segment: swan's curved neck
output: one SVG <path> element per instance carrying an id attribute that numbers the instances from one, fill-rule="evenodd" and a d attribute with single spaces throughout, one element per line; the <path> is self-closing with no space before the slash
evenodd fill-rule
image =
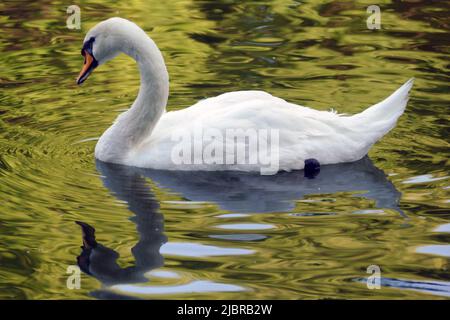
<path id="1" fill-rule="evenodd" d="M 151 133 L 161 116 L 165 112 L 169 91 L 169 79 L 167 70 L 161 53 L 154 42 L 143 31 L 142 34 L 131 35 L 127 42 L 123 44 L 121 51 L 136 60 L 140 73 L 140 79 L 141 83 L 138 95 L 136 99 L 129 110 L 119 116 L 115 123 L 102 135 L 96 148 L 96 157 L 100 160 L 119 163 L 126 155 L 127 151 L 138 146 L 145 138 L 149 137 Z"/>

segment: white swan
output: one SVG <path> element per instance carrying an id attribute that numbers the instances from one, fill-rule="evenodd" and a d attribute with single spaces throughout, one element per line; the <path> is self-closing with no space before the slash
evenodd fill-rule
<path id="1" fill-rule="evenodd" d="M 406 107 L 409 92 L 413 84 L 413 78 L 383 101 L 358 114 L 351 116 L 338 115 L 334 112 L 317 111 L 309 108 L 292 104 L 261 91 L 242 91 L 226 93 L 215 97 L 203 100 L 184 110 L 169 112 L 165 111 L 169 90 L 169 78 L 162 55 L 153 41 L 135 24 L 123 18 L 111 18 L 96 25 L 86 35 L 82 52 L 85 62 L 76 83 L 81 84 L 95 68 L 113 58 L 120 53 L 124 53 L 135 59 L 139 67 L 141 79 L 139 94 L 130 109 L 119 116 L 111 127 L 104 132 L 95 147 L 95 156 L 101 161 L 146 168 L 177 170 L 222 170 L 261 171 L 269 165 L 261 160 L 271 151 L 276 157 L 277 163 L 274 171 L 304 169 L 304 159 L 315 158 L 322 164 L 332 164 L 359 160 L 365 155 L 373 144 L 395 126 L 397 120 Z M 246 133 L 263 132 L 258 138 L 268 145 L 258 144 L 256 149 L 250 146 L 251 138 L 240 140 L 227 135 L 227 129 L 243 129 Z M 244 158 L 235 158 L 234 152 L 241 146 L 247 147 Z M 213 135 L 208 138 L 198 132 L 200 125 L 203 133 L 210 131 L 222 136 Z M 224 149 L 211 148 L 224 141 Z M 177 156 L 189 157 L 189 161 L 180 161 Z M 223 150 L 224 160 L 220 162 L 219 153 Z M 200 147 L 202 151 L 198 152 L 191 148 Z"/>

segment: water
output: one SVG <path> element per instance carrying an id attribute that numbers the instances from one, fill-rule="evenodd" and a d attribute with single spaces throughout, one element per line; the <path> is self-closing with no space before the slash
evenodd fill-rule
<path id="1" fill-rule="evenodd" d="M 58 1 L 36 1 L 26 4 L 8 0 L 0 3 L 0 58 L 2 69 L 0 80 L 0 298 L 15 299 L 171 298 L 290 299 L 329 298 L 437 299 L 449 297 L 449 215 L 448 68 L 448 4 L 438 1 L 381 1 L 382 29 L 374 32 L 366 28 L 366 8 L 372 1 L 131 1 L 80 1 L 82 30 L 66 29 L 66 4 Z M 121 16 L 134 21 L 149 32 L 162 51 L 172 80 L 168 110 L 183 109 L 200 99 L 228 91 L 259 88 L 293 102 L 324 110 L 332 107 L 343 113 L 356 113 L 386 97 L 410 77 L 417 77 L 410 102 L 397 127 L 372 148 L 368 158 L 356 163 L 324 167 L 316 179 L 305 179 L 302 172 L 284 173 L 272 177 L 235 173 L 171 173 L 114 166 L 94 161 L 93 150 L 97 139 L 119 113 L 131 105 L 140 84 L 134 61 L 122 56 L 98 69 L 81 88 L 74 84 L 83 60 L 79 53 L 85 32 L 94 24 L 111 16 Z M 368 265 L 381 267 L 381 290 L 369 290 L 365 284 Z M 78 263 L 82 266 L 81 289 L 67 289 L 67 268 Z M 82 230 L 76 221 L 84 226 L 84 250 Z"/>

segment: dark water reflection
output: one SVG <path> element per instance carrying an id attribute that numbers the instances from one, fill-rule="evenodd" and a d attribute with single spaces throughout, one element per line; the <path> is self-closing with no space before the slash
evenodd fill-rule
<path id="1" fill-rule="evenodd" d="M 102 175 L 103 183 L 115 197 L 127 203 L 128 207 L 134 214 L 132 220 L 136 225 L 139 236 L 139 242 L 131 249 L 135 260 L 134 267 L 122 268 L 115 263 L 120 254 L 98 243 L 95 238 L 95 229 L 86 223 L 78 222 L 83 232 L 83 250 L 77 261 L 82 270 L 95 277 L 103 283 L 109 285 L 120 283 L 131 283 L 147 281 L 143 274 L 152 269 L 163 266 L 163 256 L 159 253 L 161 245 L 167 241 L 167 237 L 163 233 L 163 216 L 159 211 L 159 204 L 143 178 L 139 173 L 128 168 L 98 162 L 97 167 Z"/>

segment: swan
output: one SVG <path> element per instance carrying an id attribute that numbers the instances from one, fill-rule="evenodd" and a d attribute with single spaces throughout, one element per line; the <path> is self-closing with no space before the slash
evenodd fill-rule
<path id="1" fill-rule="evenodd" d="M 126 19 L 116 17 L 100 22 L 87 32 L 81 52 L 84 58 L 84 64 L 77 80 L 77 84 L 83 83 L 95 68 L 123 53 L 134 59 L 139 67 L 141 82 L 138 95 L 131 108 L 119 115 L 115 121 L 100 137 L 95 148 L 95 157 L 100 161 L 136 167 L 166 170 L 230 171 L 259 171 L 263 174 L 273 174 L 279 171 L 302 170 L 306 159 L 316 159 L 322 165 L 357 161 L 367 154 L 372 145 L 392 129 L 405 109 L 414 78 L 408 81 L 387 98 L 358 114 L 352 116 L 339 114 L 334 111 L 319 111 L 293 104 L 262 91 L 237 91 L 202 100 L 183 110 L 166 112 L 169 90 L 169 78 L 162 54 L 152 39 L 136 24 Z"/>

